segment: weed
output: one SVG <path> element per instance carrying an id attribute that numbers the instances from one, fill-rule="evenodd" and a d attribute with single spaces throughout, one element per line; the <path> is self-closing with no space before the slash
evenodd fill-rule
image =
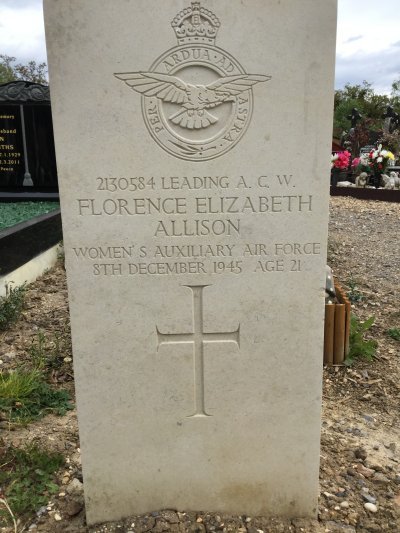
<path id="1" fill-rule="evenodd" d="M 348 281 L 349 290 L 347 294 L 350 301 L 352 304 L 362 301 L 364 298 L 362 294 L 362 293 L 357 290 L 357 285 L 354 279 L 350 278 Z"/>
<path id="2" fill-rule="evenodd" d="M 400 328 L 392 328 L 388 330 L 387 329 L 387 334 L 393 339 L 399 341 L 400 341 Z"/>
<path id="3" fill-rule="evenodd" d="M 67 391 L 63 390 L 55 390 L 51 388 L 49 384 L 45 382 L 39 369 L 35 369 L 30 371 L 22 370 L 18 370 L 11 373 L 0 372 L 0 411 L 4 413 L 9 421 L 25 423 L 43 416 L 49 412 L 53 412 L 59 415 L 65 414 L 67 410 L 73 408 L 69 402 L 70 397 Z"/>
<path id="4" fill-rule="evenodd" d="M 65 463 L 62 455 L 48 452 L 39 448 L 36 444 L 31 444 L 23 448 L 0 447 L 0 484 L 3 489 L 3 496 L 0 501 L 0 517 L 7 523 L 14 514 L 16 518 L 20 518 L 29 513 L 34 512 L 47 503 L 50 495 L 58 492 L 58 487 L 54 482 L 54 473 Z"/>
<path id="5" fill-rule="evenodd" d="M 374 340 L 365 340 L 364 337 L 365 332 L 369 330 L 374 323 L 375 317 L 371 317 L 362 323 L 358 318 L 352 315 L 351 320 L 349 344 L 350 347 L 348 356 L 345 362 L 346 365 L 351 365 L 354 361 L 355 358 L 362 357 L 370 361 L 372 360 L 376 352 L 377 342 Z"/>
<path id="6" fill-rule="evenodd" d="M 0 331 L 4 331 L 10 324 L 16 321 L 22 311 L 26 289 L 26 285 L 24 284 L 20 286 L 15 288 L 9 285 L 5 288 L 7 289 L 6 296 L 0 298 Z"/>
<path id="7" fill-rule="evenodd" d="M 30 348 L 28 350 L 33 368 L 41 370 L 53 370 L 61 367 L 63 363 L 65 346 L 61 334 L 56 333 L 52 341 L 47 338 L 43 332 L 38 332 L 36 339 L 32 340 Z"/>
<path id="8" fill-rule="evenodd" d="M 31 357 L 32 364 L 35 369 L 42 370 L 46 366 L 45 347 L 46 338 L 42 331 L 37 334 L 37 340 L 32 340 L 31 345 L 28 351 Z"/>

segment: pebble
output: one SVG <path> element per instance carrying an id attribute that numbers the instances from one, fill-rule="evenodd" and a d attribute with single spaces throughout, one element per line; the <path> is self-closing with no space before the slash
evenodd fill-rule
<path id="1" fill-rule="evenodd" d="M 66 357 L 62 360 L 67 363 L 68 363 L 72 361 L 72 358 L 67 356 L 68 357 Z"/>
<path id="2" fill-rule="evenodd" d="M 56 521 L 61 521 L 62 519 L 62 517 L 57 513 L 55 513 L 54 518 Z"/>
<path id="3" fill-rule="evenodd" d="M 372 477 L 375 473 L 376 472 L 372 469 L 366 467 L 361 464 L 357 464 L 359 465 L 356 465 L 356 470 L 366 478 L 368 478 Z"/>
<path id="4" fill-rule="evenodd" d="M 76 478 L 74 478 L 69 484 L 66 489 L 67 494 L 72 494 L 79 495 L 83 493 L 83 483 L 82 483 Z"/>
<path id="5" fill-rule="evenodd" d="M 376 498 L 365 492 L 362 492 L 362 497 L 366 502 L 371 504 L 375 504 L 377 500 L 376 499 Z"/>
<path id="6" fill-rule="evenodd" d="M 350 433 L 356 436 L 365 436 L 365 434 L 359 428 L 355 428 L 352 427 L 348 428 L 346 430 L 347 433 Z"/>
<path id="7" fill-rule="evenodd" d="M 384 467 L 381 465 L 377 463 L 373 463 L 369 464 L 369 467 L 375 471 L 379 472 L 383 472 L 384 471 Z"/>
<path id="8" fill-rule="evenodd" d="M 375 504 L 367 502 L 367 503 L 364 504 L 364 508 L 369 511 L 373 513 L 376 513 L 378 510 L 377 506 Z"/>
<path id="9" fill-rule="evenodd" d="M 363 448 L 357 448 L 354 452 L 355 457 L 359 459 L 364 460 L 367 458 L 367 453 L 365 449 Z"/>
<path id="10" fill-rule="evenodd" d="M 350 508 L 349 507 L 350 505 L 348 501 L 344 501 L 340 503 L 340 507 L 344 509 Z"/>
<path id="11" fill-rule="evenodd" d="M 70 517 L 75 516 L 82 510 L 83 506 L 83 502 L 72 500 L 67 503 L 67 504 L 64 510 L 66 514 Z"/>
<path id="12" fill-rule="evenodd" d="M 368 422 L 373 422 L 375 421 L 373 417 L 369 415 L 363 415 L 364 420 Z"/>
<path id="13" fill-rule="evenodd" d="M 382 473 L 378 472 L 376 473 L 375 473 L 372 479 L 372 481 L 378 484 L 386 484 L 390 483 L 390 480 Z"/>

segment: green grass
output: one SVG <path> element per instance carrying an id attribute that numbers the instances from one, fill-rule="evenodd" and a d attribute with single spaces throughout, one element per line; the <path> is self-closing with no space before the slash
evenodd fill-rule
<path id="1" fill-rule="evenodd" d="M 9 325 L 17 320 L 22 310 L 23 306 L 26 289 L 25 283 L 19 287 L 13 288 L 9 285 L 8 288 L 7 295 L 3 297 L 0 297 L 0 331 L 4 331 Z"/>
<path id="2" fill-rule="evenodd" d="M 36 444 L 31 444 L 23 448 L 2 447 L 0 442 L 0 483 L 2 495 L 0 501 L 0 524 L 4 525 L 12 523 L 12 518 L 3 500 L 6 501 L 16 520 L 21 519 L 29 513 L 35 512 L 42 506 L 46 505 L 51 495 L 56 493 L 59 489 L 54 482 L 54 473 L 64 464 L 64 459 L 61 454 L 51 453 L 41 449 Z"/>
<path id="3" fill-rule="evenodd" d="M 67 410 L 72 409 L 68 392 L 64 390 L 54 390 L 44 379 L 40 369 L 28 370 L 20 369 L 13 372 L 0 372 L 0 411 L 9 422 L 26 423 L 39 418 L 51 412 L 60 415 L 65 414 Z"/>
<path id="4" fill-rule="evenodd" d="M 36 216 L 51 212 L 52 211 L 59 208 L 59 202 L 20 202 L 10 203 L 0 203 L 0 230 L 13 226 L 19 223 L 30 219 Z"/>
<path id="5" fill-rule="evenodd" d="M 400 328 L 392 328 L 388 330 L 387 329 L 387 334 L 393 339 L 399 341 L 400 341 Z"/>

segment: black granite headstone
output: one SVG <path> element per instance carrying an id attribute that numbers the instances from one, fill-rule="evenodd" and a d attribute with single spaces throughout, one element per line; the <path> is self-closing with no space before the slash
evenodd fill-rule
<path id="1" fill-rule="evenodd" d="M 25 81 L 17 81 L 0 85 L 0 190 L 5 192 L 26 190 L 37 191 L 58 191 L 57 177 L 49 87 Z"/>

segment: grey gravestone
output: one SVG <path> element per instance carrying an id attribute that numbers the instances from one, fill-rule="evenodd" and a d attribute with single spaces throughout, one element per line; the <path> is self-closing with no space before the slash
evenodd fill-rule
<path id="1" fill-rule="evenodd" d="M 89 0 L 44 1 L 67 267 L 87 520 L 92 523 L 165 508 L 205 510 L 254 515 L 315 516 L 317 507 L 326 248 L 329 193 L 329 157 L 331 146 L 336 0 L 265 1 Z"/>

